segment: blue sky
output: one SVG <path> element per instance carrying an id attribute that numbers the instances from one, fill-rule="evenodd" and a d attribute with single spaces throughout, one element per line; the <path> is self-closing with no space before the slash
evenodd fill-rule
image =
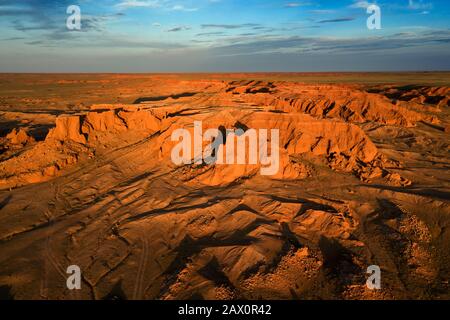
<path id="1" fill-rule="evenodd" d="M 334 1 L 314 0 L 295 1 L 267 0 L 41 0 L 0 1 L 1 50 L 0 55 L 0 72 L 221 72 L 244 71 L 391 71 L 414 70 L 450 70 L 450 2 L 446 0 Z M 71 31 L 66 28 L 66 10 L 69 5 L 78 5 L 81 10 L 81 31 Z M 382 30 L 369 30 L 366 25 L 368 15 L 366 9 L 369 4 L 376 4 L 381 8 Z"/>

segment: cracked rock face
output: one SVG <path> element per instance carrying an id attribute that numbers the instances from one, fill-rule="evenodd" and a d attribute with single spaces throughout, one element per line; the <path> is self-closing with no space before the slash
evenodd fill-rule
<path id="1" fill-rule="evenodd" d="M 98 78 L 98 84 L 112 83 L 110 87 L 85 95 L 96 99 L 78 102 L 79 109 L 52 111 L 45 109 L 25 112 L 1 110 L 0 121 L 10 127 L 0 142 L 0 287 L 6 298 L 25 299 L 393 299 L 449 298 L 450 207 L 448 201 L 448 165 L 449 87 L 417 87 L 303 84 L 287 81 L 231 80 L 216 79 L 178 80 L 169 76 L 149 76 L 126 86 L 134 77 Z M 277 174 L 269 176 L 260 175 L 262 164 L 174 164 L 170 158 L 173 147 L 172 134 L 180 128 L 194 135 L 194 121 L 201 121 L 204 129 L 279 130 L 279 145 L 270 152 L 279 152 L 280 164 Z M 71 265 L 79 266 L 82 273 L 82 290 L 72 292 L 66 288 L 66 268 Z M 372 291 L 365 286 L 367 268 L 378 264 L 382 270 L 382 291 Z M 119 91 L 127 93 L 128 103 L 109 103 L 108 97 Z M 221 146 L 225 154 L 234 147 L 234 140 L 229 135 Z M 81 97 L 86 89 L 80 84 Z"/>

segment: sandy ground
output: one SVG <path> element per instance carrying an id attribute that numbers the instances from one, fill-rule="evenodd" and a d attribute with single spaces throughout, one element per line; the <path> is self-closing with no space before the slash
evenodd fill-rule
<path id="1" fill-rule="evenodd" d="M 450 173 L 449 169 L 450 93 L 448 72 L 421 74 L 301 74 L 93 75 L 0 75 L 0 299 L 450 299 Z M 192 129 L 194 121 L 203 121 L 205 128 L 280 129 L 281 170 L 274 176 L 260 175 L 260 165 L 173 165 L 171 133 L 180 128 Z M 69 291 L 66 286 L 66 268 L 77 264 L 82 270 L 82 290 Z M 365 286 L 369 265 L 379 265 L 382 271 L 382 290 L 370 290 Z"/>

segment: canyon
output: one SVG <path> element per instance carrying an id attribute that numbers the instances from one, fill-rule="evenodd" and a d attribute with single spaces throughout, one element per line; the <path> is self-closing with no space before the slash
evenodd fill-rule
<path id="1" fill-rule="evenodd" d="M 0 80 L 0 298 L 23 299 L 229 299 L 448 299 L 450 270 L 450 189 L 449 183 L 450 86 L 443 80 L 436 82 L 435 78 L 448 79 L 448 74 L 381 75 L 377 74 L 340 75 L 282 74 L 113 75 L 3 75 Z M 190 162 L 174 163 L 170 156 L 179 141 L 171 138 L 175 131 L 185 130 L 194 136 L 194 122 L 201 122 L 204 130 L 279 130 L 279 171 L 273 175 L 260 174 L 265 165 L 249 161 L 231 165 L 197 162 L 198 154 L 192 153 Z M 71 265 L 79 265 L 82 275 L 82 290 L 67 290 L 65 269 Z M 380 265 L 382 277 L 382 290 L 371 290 L 365 286 L 367 266 Z M 235 139 L 224 139 L 223 147 L 228 148 Z"/>

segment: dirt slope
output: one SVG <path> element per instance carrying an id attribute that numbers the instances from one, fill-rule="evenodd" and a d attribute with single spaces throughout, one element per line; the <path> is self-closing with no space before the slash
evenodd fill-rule
<path id="1" fill-rule="evenodd" d="M 0 176 L 0 298 L 31 299 L 392 299 L 449 298 L 450 257 L 449 154 L 449 87 L 435 87 L 376 85 L 304 84 L 285 81 L 235 80 L 181 80 L 155 77 L 151 80 L 159 85 L 126 89 L 130 96 L 142 94 L 126 103 L 86 103 L 53 113 L 46 109 L 26 111 L 2 107 L 0 119 L 7 129 L 1 140 Z M 274 176 L 261 176 L 261 164 L 215 165 L 196 164 L 177 166 L 171 161 L 172 133 L 182 127 L 193 133 L 193 121 L 202 121 L 204 129 L 280 129 L 280 171 Z M 80 266 L 82 273 L 82 291 L 66 290 L 66 267 L 74 264 Z M 367 266 L 376 264 L 382 268 L 382 290 L 372 291 L 365 286 Z M 229 138 L 222 147 L 225 151 L 232 147 Z"/>

